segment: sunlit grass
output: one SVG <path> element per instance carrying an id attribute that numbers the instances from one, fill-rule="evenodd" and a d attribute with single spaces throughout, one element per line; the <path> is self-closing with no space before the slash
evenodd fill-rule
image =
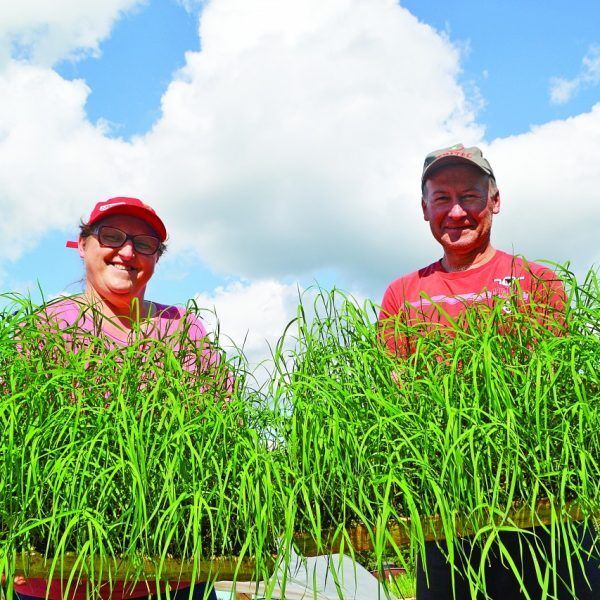
<path id="1" fill-rule="evenodd" d="M 91 591 L 102 580 L 179 577 L 216 578 L 214 557 L 234 557 L 240 576 L 268 579 L 277 555 L 284 560 L 297 532 L 306 533 L 324 553 L 334 547 L 352 555 L 357 525 L 379 564 L 390 558 L 410 568 L 426 537 L 445 536 L 452 561 L 463 546 L 454 542 L 469 533 L 484 551 L 496 551 L 499 532 L 536 524 L 550 529 L 556 545 L 568 543 L 572 562 L 584 560 L 574 536 L 572 513 L 587 522 L 600 513 L 600 453 L 599 368 L 600 298 L 598 280 L 592 272 L 582 284 L 567 281 L 571 306 L 566 317 L 540 316 L 540 311 L 513 311 L 508 317 L 501 306 L 470 312 L 451 334 L 398 324 L 399 333 L 414 340 L 415 352 L 405 361 L 387 354 L 375 324 L 377 309 L 371 304 L 360 306 L 338 291 L 319 293 L 311 306 L 301 307 L 273 355 L 271 380 L 260 388 L 246 371 L 242 355 L 192 374 L 180 366 L 186 353 L 196 352 L 199 363 L 206 366 L 206 349 L 192 349 L 179 338 L 179 349 L 173 352 L 171 340 L 138 340 L 126 349 L 115 349 L 93 335 L 73 341 L 41 324 L 31 303 L 15 298 L 4 311 L 0 328 L 0 420 L 0 569 L 11 575 L 23 551 L 34 550 L 51 559 L 43 568 L 52 576 L 86 577 Z M 408 557 L 389 525 L 400 524 L 410 550 Z M 480 565 L 466 573 L 475 588 L 481 586 Z M 539 560 L 540 578 L 553 566 L 553 555 Z M 535 516 L 540 501 L 549 501 L 544 525 Z M 236 382 L 231 392 L 223 383 L 231 377 Z M 218 339 L 210 341 L 217 353 Z"/>
<path id="2" fill-rule="evenodd" d="M 568 546 L 573 564 L 580 560 L 570 512 L 578 506 L 579 518 L 588 521 L 599 512 L 600 413 L 599 409 L 600 315 L 598 280 L 592 272 L 581 287 L 567 279 L 568 293 L 572 306 L 564 317 L 536 306 L 506 314 L 506 305 L 470 310 L 449 336 L 446 331 L 395 324 L 396 334 L 410 340 L 415 352 L 408 359 L 394 360 L 378 343 L 378 332 L 373 326 L 377 307 L 359 308 L 340 293 L 320 294 L 313 309 L 315 319 L 298 319 L 295 350 L 282 358 L 278 389 L 282 402 L 294 404 L 293 416 L 284 423 L 287 450 L 298 475 L 299 528 L 316 533 L 329 528 L 328 539 L 337 532 L 343 546 L 341 525 L 363 524 L 379 557 L 398 541 L 384 525 L 409 519 L 413 553 L 421 552 L 426 537 L 445 537 L 451 562 L 456 562 L 462 546 L 454 543 L 458 536 L 472 534 L 483 550 L 482 562 L 467 574 L 477 588 L 486 553 L 503 551 L 499 532 L 535 525 L 550 529 L 555 549 Z M 545 525 L 535 517 L 540 503 L 548 501 Z M 553 566 L 554 554 L 540 565 L 540 577 Z M 535 542 L 528 533 L 523 534 L 524 545 Z M 423 518 L 436 515 L 433 524 Z M 399 565 L 405 555 L 398 551 Z"/>
<path id="3" fill-rule="evenodd" d="M 257 572 L 264 571 L 276 538 L 270 532 L 270 521 L 277 504 L 267 500 L 271 492 L 267 478 L 259 475 L 261 464 L 277 465 L 277 454 L 270 451 L 252 424 L 258 394 L 241 396 L 246 376 L 236 363 L 222 361 L 200 373 L 190 373 L 181 367 L 181 354 L 195 352 L 200 363 L 213 351 L 182 346 L 174 352 L 168 340 L 141 340 L 124 349 L 109 348 L 101 338 L 81 334 L 74 340 L 64 340 L 62 334 L 39 322 L 27 302 L 5 313 L 2 332 L 2 394 L 0 414 L 4 427 L 1 435 L 0 524 L 1 558 L 9 572 L 16 551 L 33 549 L 57 560 L 46 567 L 58 577 L 65 552 L 74 552 L 80 559 L 77 576 L 86 574 L 92 557 L 104 558 L 95 579 L 112 577 L 123 558 L 129 566 L 131 579 L 142 575 L 135 569 L 143 557 L 154 557 L 159 575 L 162 563 L 170 556 L 193 561 L 220 556 L 257 557 Z M 222 383 L 233 377 L 235 384 L 230 393 Z M 195 565 L 186 565 L 188 578 Z"/>

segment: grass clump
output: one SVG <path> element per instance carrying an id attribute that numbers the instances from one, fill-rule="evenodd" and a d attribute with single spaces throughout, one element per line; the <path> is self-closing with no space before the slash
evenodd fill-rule
<path id="1" fill-rule="evenodd" d="M 510 314 L 500 304 L 468 311 L 450 332 L 399 323 L 393 325 L 414 345 L 414 353 L 401 361 L 386 352 L 376 323 L 377 307 L 370 303 L 360 306 L 338 290 L 319 292 L 311 305 L 302 304 L 274 352 L 270 382 L 259 387 L 246 369 L 243 355 L 216 363 L 205 360 L 207 348 L 189 348 L 184 338 L 149 340 L 139 334 L 127 348 L 118 348 L 91 334 L 76 338 L 40 325 L 38 308 L 13 297 L 0 322 L 0 417 L 4 425 L 0 435 L 0 570 L 11 576 L 27 551 L 35 550 L 48 559 L 43 568 L 48 576 L 86 580 L 91 594 L 102 581 L 153 579 L 212 579 L 219 577 L 217 557 L 233 557 L 228 577 L 268 579 L 277 560 L 286 565 L 292 546 L 304 553 L 343 551 L 359 559 L 368 551 L 373 568 L 391 560 L 411 571 L 426 539 L 446 539 L 448 558 L 461 569 L 462 538 L 469 535 L 481 550 L 481 562 L 464 571 L 474 590 L 483 588 L 482 572 L 486 553 L 502 551 L 502 531 L 521 531 L 527 545 L 534 524 L 551 532 L 554 548 L 567 546 L 572 564 L 588 560 L 578 541 L 576 522 L 591 524 L 600 514 L 599 362 L 600 298 L 598 279 L 592 272 L 581 285 L 567 278 L 568 309 L 563 316 L 516 306 Z M 539 558 L 540 579 L 553 568 L 554 554 Z M 181 366 L 191 352 L 204 368 L 190 372 Z M 219 353 L 218 339 L 208 339 L 209 351 Z M 594 530 L 596 559 L 600 543 Z"/>
<path id="2" fill-rule="evenodd" d="M 469 535 L 482 550 L 481 564 L 463 575 L 472 580 L 473 589 L 481 589 L 486 554 L 503 552 L 502 532 L 523 531 L 523 544 L 536 543 L 531 534 L 533 525 L 551 532 L 553 549 L 568 548 L 573 565 L 589 558 L 579 545 L 576 520 L 591 525 L 600 513 L 600 404 L 599 387 L 600 347 L 598 340 L 600 309 L 598 279 L 592 272 L 581 286 L 567 278 L 567 313 L 556 314 L 541 306 L 498 303 L 470 308 L 450 330 L 396 322 L 391 325 L 415 350 L 403 360 L 390 356 L 381 342 L 381 330 L 373 326 L 378 308 L 368 303 L 361 308 L 339 291 L 318 295 L 308 320 L 300 310 L 293 350 L 280 356 L 280 401 L 292 399 L 293 413 L 286 426 L 287 451 L 297 473 L 298 525 L 326 545 L 348 549 L 353 525 L 362 523 L 363 548 L 372 547 L 381 560 L 391 548 L 396 550 L 397 562 L 410 568 L 425 540 L 446 540 L 449 561 L 458 565 L 465 551 L 461 539 Z M 555 569 L 555 553 L 538 559 L 540 573 Z M 398 544 L 408 540 L 413 550 L 413 561 L 407 561 Z M 599 540 L 596 529 L 592 551 L 597 561 Z"/>
<path id="3" fill-rule="evenodd" d="M 0 418 L 4 424 L 0 439 L 0 570 L 10 573 L 22 551 L 34 550 L 54 560 L 44 566 L 50 576 L 64 577 L 66 557 L 77 556 L 75 580 L 83 576 L 91 581 L 144 578 L 145 560 L 152 559 L 157 579 L 166 576 L 168 557 L 184 560 L 182 579 L 199 576 L 203 560 L 220 557 L 251 557 L 259 575 L 270 565 L 274 538 L 270 529 L 279 505 L 269 500 L 271 489 L 262 464 L 277 465 L 277 453 L 270 452 L 252 424 L 259 395 L 247 396 L 243 361 L 207 361 L 205 357 L 219 352 L 216 340 L 207 340 L 207 349 L 186 346 L 185 338 L 149 340 L 141 336 L 124 349 L 107 343 L 106 339 L 84 331 L 60 331 L 44 322 L 36 308 L 24 302 L 5 311 L 2 323 Z M 206 367 L 192 373 L 182 367 L 181 353 L 185 353 Z"/>

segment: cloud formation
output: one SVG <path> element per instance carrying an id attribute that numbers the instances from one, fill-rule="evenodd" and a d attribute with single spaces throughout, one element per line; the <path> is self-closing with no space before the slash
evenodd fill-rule
<path id="1" fill-rule="evenodd" d="M 84 81 L 66 81 L 45 64 L 80 48 L 93 49 L 115 18 L 137 2 L 113 0 L 109 3 L 91 3 L 97 17 L 89 41 L 78 41 L 79 21 L 74 17 L 61 21 L 62 41 L 46 52 L 32 33 L 32 56 L 46 56 L 44 65 L 12 58 L 0 66 L 0 209 L 0 258 L 15 260 L 51 229 L 73 229 L 95 201 L 120 194 L 141 196 L 157 208 L 170 226 L 172 257 L 180 250 L 196 252 L 213 270 L 258 282 L 311 276 L 319 272 L 334 273 L 345 287 L 379 291 L 390 279 L 435 260 L 440 253 L 419 213 L 419 183 L 422 158 L 430 149 L 461 141 L 467 145 L 483 144 L 497 174 L 505 206 L 494 227 L 498 247 L 586 266 L 599 259 L 594 240 L 597 231 L 600 177 L 594 158 L 600 154 L 600 105 L 577 117 L 544 125 L 525 134 L 484 143 L 484 129 L 459 82 L 461 54 L 448 38 L 417 19 L 393 0 L 252 0 L 214 0 L 203 9 L 200 22 L 201 52 L 187 53 L 185 66 L 170 84 L 162 100 L 162 115 L 148 134 L 129 141 L 110 138 L 100 124 L 91 124 L 84 113 L 89 90 Z M 2 26 L 3 37 L 24 35 L 33 28 L 34 18 Z M 52 16 L 42 12 L 37 17 L 52 29 Z M 63 0 L 57 14 L 68 13 L 69 3 Z"/>
<path id="2" fill-rule="evenodd" d="M 324 317 L 325 308 L 323 299 L 341 304 L 344 298 L 361 306 L 366 300 L 360 293 L 346 295 L 340 294 L 318 298 L 321 290 L 315 286 L 304 288 L 295 283 L 290 284 L 272 279 L 251 281 L 233 281 L 226 285 L 217 287 L 214 291 L 198 293 L 194 299 L 199 307 L 203 308 L 201 315 L 209 331 L 220 331 L 219 340 L 220 345 L 227 350 L 232 348 L 243 349 L 244 355 L 253 368 L 273 354 L 285 331 L 284 349 L 286 353 L 294 349 L 298 335 L 297 322 L 299 304 L 302 304 L 305 318 L 310 322 L 316 310 Z"/>
<path id="3" fill-rule="evenodd" d="M 573 79 L 568 79 L 561 77 L 555 77 L 550 80 L 550 98 L 552 103 L 557 104 L 565 104 L 571 100 L 581 89 L 600 84 L 600 46 L 594 45 L 589 48 L 588 53 L 583 57 L 581 71 Z"/>
<path id="4" fill-rule="evenodd" d="M 525 255 L 532 260 L 544 259 L 562 263 L 568 260 L 572 261 L 572 266 L 580 275 L 592 265 L 600 266 L 600 246 L 598 242 L 598 224 L 600 220 L 600 174 L 597 168 L 597 157 L 600 152 L 600 102 L 591 111 L 568 119 L 555 121 L 534 128 L 526 134 L 496 140 L 488 147 L 488 154 L 492 158 L 503 201 L 502 210 L 494 224 L 497 246 Z"/>
<path id="5" fill-rule="evenodd" d="M 99 53 L 99 42 L 108 35 L 114 22 L 125 12 L 146 1 L 144 0 L 54 0 L 21 0 L 14 2 L 8 1 L 1 2 L 0 13 L 0 66 L 11 57 L 37 64 L 49 66 L 64 58 L 75 58 L 82 55 Z"/>
<path id="6" fill-rule="evenodd" d="M 65 81 L 52 70 L 12 61 L 0 74 L 0 205 L 3 217 L 0 221 L 0 257 L 16 260 L 49 230 L 70 228 L 74 231 L 79 220 L 99 198 L 109 197 L 121 189 L 132 190 L 135 186 L 135 148 L 121 141 L 107 138 L 101 126 L 94 126 L 85 119 L 84 104 L 89 90 L 83 81 Z"/>
<path id="7" fill-rule="evenodd" d="M 141 143 L 147 148 L 149 164 L 161 166 L 148 173 L 148 189 L 159 198 L 166 198 L 176 238 L 192 244 L 215 269 L 254 278 L 311 273 L 323 269 L 340 269 L 357 277 L 401 262 L 408 247 L 416 256 L 423 255 L 422 232 L 414 226 L 402 227 L 401 222 L 419 220 L 419 170 L 425 151 L 458 140 L 480 141 L 483 131 L 457 80 L 460 69 L 460 53 L 447 39 L 389 0 L 350 0 L 290 2 L 223 0 L 209 4 L 201 17 L 202 52 L 187 54 L 187 64 L 163 96 L 163 117 Z"/>
<path id="8" fill-rule="evenodd" d="M 218 325 L 223 334 L 220 338 L 220 344 L 227 348 L 232 347 L 243 348 L 245 356 L 255 365 L 270 354 L 269 348 L 274 349 L 286 327 L 294 317 L 299 298 L 303 291 L 300 287 L 294 284 L 285 284 L 272 279 L 252 282 L 244 281 L 236 281 L 224 286 L 220 286 L 211 292 L 202 292 L 196 295 L 195 300 L 199 306 L 208 309 L 201 315 L 209 331 L 215 331 Z"/>

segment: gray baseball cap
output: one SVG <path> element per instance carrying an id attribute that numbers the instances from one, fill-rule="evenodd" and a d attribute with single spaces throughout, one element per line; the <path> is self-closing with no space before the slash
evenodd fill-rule
<path id="1" fill-rule="evenodd" d="M 430 152 L 426 157 L 424 163 L 422 177 L 422 187 L 427 177 L 435 170 L 442 165 L 454 163 L 465 163 L 474 165 L 487 174 L 495 180 L 493 171 L 488 161 L 483 156 L 481 150 L 477 147 L 472 147 L 466 148 L 461 144 L 457 144 L 450 147 L 437 150 Z"/>

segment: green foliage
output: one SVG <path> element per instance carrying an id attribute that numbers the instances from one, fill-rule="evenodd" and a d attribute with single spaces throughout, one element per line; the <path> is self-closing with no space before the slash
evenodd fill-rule
<path id="1" fill-rule="evenodd" d="M 284 422 L 286 446 L 290 462 L 298 475 L 298 521 L 301 529 L 316 532 L 331 529 L 360 522 L 368 528 L 377 557 L 384 557 L 386 545 L 396 549 L 398 564 L 406 564 L 393 535 L 382 525 L 411 519 L 410 537 L 414 554 L 421 551 L 424 539 L 432 535 L 425 516 L 437 515 L 433 530 L 447 541 L 449 560 L 456 563 L 465 545 L 454 543 L 469 533 L 483 549 L 482 562 L 467 574 L 475 589 L 482 586 L 480 578 L 487 553 L 503 553 L 501 533 L 537 525 L 551 533 L 553 549 L 569 547 L 573 563 L 588 559 L 578 546 L 572 508 L 580 508 L 578 517 L 589 523 L 600 514 L 600 344 L 600 288 L 593 272 L 581 286 L 566 276 L 568 309 L 557 314 L 543 305 L 523 304 L 518 293 L 509 307 L 505 302 L 471 307 L 451 330 L 396 321 L 375 329 L 376 307 L 368 304 L 362 309 L 338 291 L 318 295 L 311 312 L 316 316 L 306 319 L 304 308 L 298 315 L 295 350 L 279 354 L 278 398 L 293 405 L 292 416 Z M 391 327 L 396 338 L 409 341 L 415 352 L 405 358 L 390 357 L 380 340 Z M 538 558 L 541 579 L 553 568 L 554 555 Z M 541 524 L 535 513 L 546 500 L 548 513 Z M 523 536 L 525 546 L 536 543 L 529 528 Z M 597 531 L 594 555 L 599 555 Z"/>
<path id="2" fill-rule="evenodd" d="M 339 291 L 319 292 L 312 305 L 302 306 L 273 352 L 271 380 L 260 387 L 246 370 L 243 356 L 208 364 L 205 352 L 218 352 L 218 339 L 209 340 L 210 348 L 189 348 L 184 339 L 147 340 L 140 333 L 126 349 L 110 346 L 104 338 L 52 329 L 29 302 L 14 297 L 2 315 L 0 334 L 0 570 L 12 574 L 19 551 L 33 549 L 55 559 L 50 569 L 57 577 L 67 551 L 81 557 L 79 574 L 95 581 L 115 578 L 118 560 L 131 563 L 130 581 L 142 577 L 141 558 L 154 556 L 159 579 L 162 563 L 172 555 L 200 568 L 200 560 L 222 555 L 254 559 L 254 577 L 266 578 L 272 570 L 274 553 L 285 563 L 295 532 L 307 532 L 326 550 L 333 544 L 352 555 L 349 528 L 362 523 L 370 535 L 376 564 L 394 557 L 399 564 L 411 563 L 427 536 L 427 517 L 437 516 L 438 532 L 445 536 L 451 561 L 462 545 L 453 543 L 469 532 L 487 553 L 497 547 L 499 532 L 524 527 L 513 519 L 516 508 L 528 508 L 532 514 L 541 500 L 550 500 L 549 527 L 556 544 L 574 539 L 569 507 L 577 505 L 588 523 L 600 514 L 600 346 L 600 293 L 598 278 L 592 272 L 581 285 L 567 278 L 570 306 L 565 316 L 557 317 L 537 306 L 506 313 L 505 305 L 471 311 L 449 332 L 396 323 L 397 333 L 414 341 L 415 353 L 403 360 L 389 355 L 382 342 L 374 305 L 360 306 Z M 404 522 L 409 517 L 409 556 L 385 525 Z M 180 365 L 193 352 L 202 369 L 190 372 Z M 479 564 L 466 575 L 480 588 Z M 583 560 L 576 543 L 571 545 L 572 561 Z M 549 555 L 540 569 L 553 566 Z M 228 392 L 226 382 L 233 379 L 236 385 Z M 91 557 L 104 558 L 92 568 Z"/>

